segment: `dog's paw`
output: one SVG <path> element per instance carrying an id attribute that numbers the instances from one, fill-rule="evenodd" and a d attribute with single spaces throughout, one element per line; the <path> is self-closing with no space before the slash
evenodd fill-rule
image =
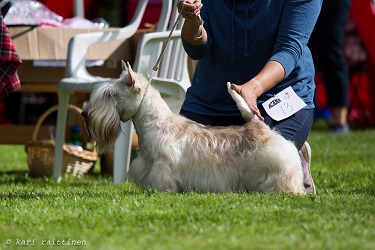
<path id="1" fill-rule="evenodd" d="M 244 119 L 248 122 L 252 120 L 256 117 L 250 109 L 243 98 L 234 90 L 231 87 L 232 84 L 229 82 L 227 82 L 227 86 L 228 92 L 231 96 L 234 101 L 236 102 L 237 106 L 241 113 Z"/>

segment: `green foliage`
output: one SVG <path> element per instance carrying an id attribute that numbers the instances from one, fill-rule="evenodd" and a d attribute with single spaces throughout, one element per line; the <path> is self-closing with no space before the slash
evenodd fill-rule
<path id="1" fill-rule="evenodd" d="M 18 249 L 17 244 L 35 244 L 34 249 L 49 249 L 57 246 L 44 246 L 49 244 L 72 244 L 68 246 L 59 246 L 59 249 L 70 249 L 73 244 L 81 243 L 85 249 L 332 249 L 374 249 L 375 243 L 375 184 L 375 130 L 353 131 L 347 135 L 329 135 L 324 132 L 313 131 L 308 139 L 313 151 L 312 170 L 318 194 L 314 196 L 297 196 L 286 194 L 241 193 L 237 194 L 204 194 L 194 193 L 176 194 L 160 193 L 153 190 L 142 191 L 130 183 L 113 186 L 111 177 L 99 175 L 97 168 L 94 175 L 80 178 L 66 175 L 59 184 L 48 178 L 35 179 L 28 177 L 26 158 L 23 146 L 0 145 L 0 249 Z M 9 238 L 10 245 L 5 244 Z"/>

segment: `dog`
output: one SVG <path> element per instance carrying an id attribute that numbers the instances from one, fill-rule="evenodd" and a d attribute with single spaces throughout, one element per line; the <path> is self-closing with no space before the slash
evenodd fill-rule
<path id="1" fill-rule="evenodd" d="M 148 80 L 144 76 L 133 71 L 129 63 L 122 62 L 123 71 L 119 79 L 109 82 L 99 83 L 94 86 L 89 101 L 82 114 L 85 118 L 86 127 L 90 135 L 96 143 L 98 154 L 112 148 L 121 130 L 119 122 L 126 122 L 131 118 L 138 136 L 140 155 L 132 161 L 128 173 L 128 179 L 144 189 L 154 189 L 164 192 L 186 192 L 190 191 L 223 193 L 232 192 L 260 192 L 271 193 L 278 192 L 298 194 L 304 194 L 303 176 L 301 160 L 295 145 L 290 141 L 285 139 L 278 133 L 256 118 L 240 95 L 233 90 L 228 82 L 228 91 L 236 103 L 247 124 L 242 126 L 214 127 L 202 125 L 172 112 L 157 90 L 149 84 Z"/>

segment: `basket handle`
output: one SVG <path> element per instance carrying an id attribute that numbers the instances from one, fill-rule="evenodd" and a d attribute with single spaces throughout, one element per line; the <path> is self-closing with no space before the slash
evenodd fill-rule
<path id="1" fill-rule="evenodd" d="M 44 121 L 48 116 L 49 115 L 54 112 L 58 110 L 58 105 L 54 105 L 43 113 L 38 120 L 35 126 L 32 136 L 32 140 L 36 140 L 38 134 L 41 126 Z M 80 114 L 81 114 L 82 110 L 79 107 L 69 104 L 68 109 L 75 111 Z"/>

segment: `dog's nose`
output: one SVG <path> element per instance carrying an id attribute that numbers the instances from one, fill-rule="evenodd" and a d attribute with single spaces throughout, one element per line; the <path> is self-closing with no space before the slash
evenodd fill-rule
<path id="1" fill-rule="evenodd" d="M 87 118 L 87 111 L 82 111 L 81 113 L 82 117 Z"/>

